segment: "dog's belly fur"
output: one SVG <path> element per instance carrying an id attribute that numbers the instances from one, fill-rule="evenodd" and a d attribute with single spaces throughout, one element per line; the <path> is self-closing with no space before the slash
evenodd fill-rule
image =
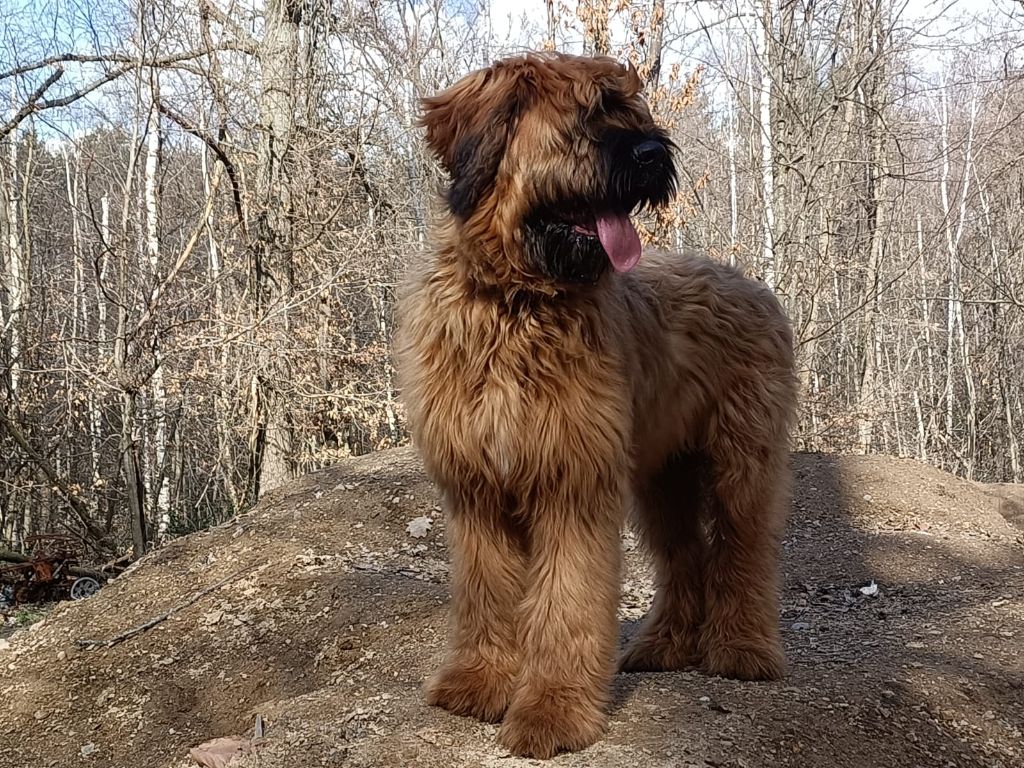
<path id="1" fill-rule="evenodd" d="M 468 300 L 441 267 L 411 286 L 407 300 L 414 309 L 399 338 L 400 369 L 408 374 L 403 389 L 413 430 L 430 472 L 442 484 L 472 476 L 513 494 L 528 494 L 532 486 L 557 482 L 562 454 L 587 455 L 587 443 L 592 444 L 590 475 L 596 479 L 610 467 L 630 463 L 637 483 L 657 472 L 674 452 L 703 452 L 728 414 L 731 389 L 742 401 L 787 402 L 792 399 L 791 342 L 786 318 L 767 287 L 697 253 L 648 252 L 633 273 L 606 275 L 599 284 L 572 298 L 555 298 L 515 314 L 492 299 Z M 783 419 L 773 420 L 776 409 L 766 408 L 763 421 L 746 419 L 753 436 L 772 443 L 788 428 Z M 617 393 L 632 393 L 632 402 L 614 400 Z"/>

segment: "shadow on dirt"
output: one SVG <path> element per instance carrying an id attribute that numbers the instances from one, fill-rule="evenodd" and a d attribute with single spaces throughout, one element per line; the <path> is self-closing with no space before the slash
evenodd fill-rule
<path id="1" fill-rule="evenodd" d="M 790 669 L 786 679 L 777 683 L 744 683 L 705 676 L 697 672 L 619 675 L 613 702 L 616 712 L 644 706 L 666 690 L 677 695 L 677 706 L 662 712 L 669 723 L 679 718 L 695 729 L 714 729 L 731 747 L 722 750 L 722 765 L 754 765 L 740 758 L 751 739 L 750 723 L 765 722 L 761 735 L 776 747 L 779 763 L 803 766 L 1010 766 L 1010 757 L 996 745 L 1019 739 L 1024 725 L 1024 671 L 1014 648 L 1021 618 L 1002 613 L 1024 586 L 1021 551 L 1011 540 L 997 541 L 981 530 L 924 530 L 902 523 L 915 499 L 887 510 L 849 478 L 844 458 L 814 454 L 793 456 L 794 490 L 792 512 L 782 546 L 781 623 Z M 623 624 L 623 638 L 635 631 L 636 621 Z"/>

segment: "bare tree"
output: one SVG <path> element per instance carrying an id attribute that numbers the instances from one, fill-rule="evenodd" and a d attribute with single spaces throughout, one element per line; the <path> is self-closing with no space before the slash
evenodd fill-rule
<path id="1" fill-rule="evenodd" d="M 50 29 L 77 29 L 63 40 L 6 6 L 0 40 L 0 314 L 0 540 L 17 548 L 33 531 L 69 529 L 100 552 L 148 550 L 156 540 L 225 519 L 296 474 L 406 439 L 390 356 L 396 274 L 422 256 L 444 174 L 423 146 L 417 126 L 418 99 L 508 52 L 554 44 L 628 59 L 639 73 L 653 111 L 677 143 L 681 193 L 665 211 L 636 218 L 643 240 L 664 247 L 694 245 L 767 281 L 777 292 L 796 326 L 804 401 L 795 441 L 801 449 L 904 453 L 981 480 L 1023 480 L 1024 370 L 1018 358 L 1024 327 L 1024 210 L 1018 146 L 1024 131 L 1024 81 L 1012 67 L 1024 28 L 1015 17 L 994 19 L 985 51 L 948 36 L 923 38 L 890 0 L 726 0 L 681 6 L 658 1 L 537 4 L 511 41 L 490 10 L 444 0 L 415 3 L 289 2 L 250 4 L 137 0 L 126 10 L 96 6 L 103 34 L 92 36 L 71 17 Z"/>

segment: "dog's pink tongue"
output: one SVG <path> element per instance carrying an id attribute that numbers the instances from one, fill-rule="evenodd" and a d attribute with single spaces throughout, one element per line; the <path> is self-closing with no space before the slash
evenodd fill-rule
<path id="1" fill-rule="evenodd" d="M 638 233 L 627 215 L 607 214 L 596 217 L 596 230 L 599 239 L 615 270 L 621 272 L 629 271 L 637 264 L 641 256 L 642 248 Z"/>

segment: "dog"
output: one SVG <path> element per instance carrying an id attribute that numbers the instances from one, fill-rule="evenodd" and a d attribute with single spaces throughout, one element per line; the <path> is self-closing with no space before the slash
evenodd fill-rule
<path id="1" fill-rule="evenodd" d="M 698 666 L 711 674 L 751 680 L 780 678 L 785 668 L 778 630 L 777 553 L 788 500 L 788 438 L 797 392 L 790 326 L 767 286 L 694 252 L 645 254 L 629 214 L 669 203 L 676 193 L 675 146 L 651 117 L 636 71 L 611 59 L 533 53 L 496 62 L 422 102 L 425 140 L 451 178 L 432 256 L 413 266 L 399 297 L 396 362 L 414 443 L 443 496 L 452 564 L 452 632 L 447 659 L 425 686 L 427 701 L 455 713 L 502 723 L 497 737 L 513 754 L 541 758 L 584 748 L 603 734 L 616 662 L 622 527 L 630 507 L 656 567 L 657 590 L 652 609 L 617 662 L 622 671 L 667 670 Z"/>

